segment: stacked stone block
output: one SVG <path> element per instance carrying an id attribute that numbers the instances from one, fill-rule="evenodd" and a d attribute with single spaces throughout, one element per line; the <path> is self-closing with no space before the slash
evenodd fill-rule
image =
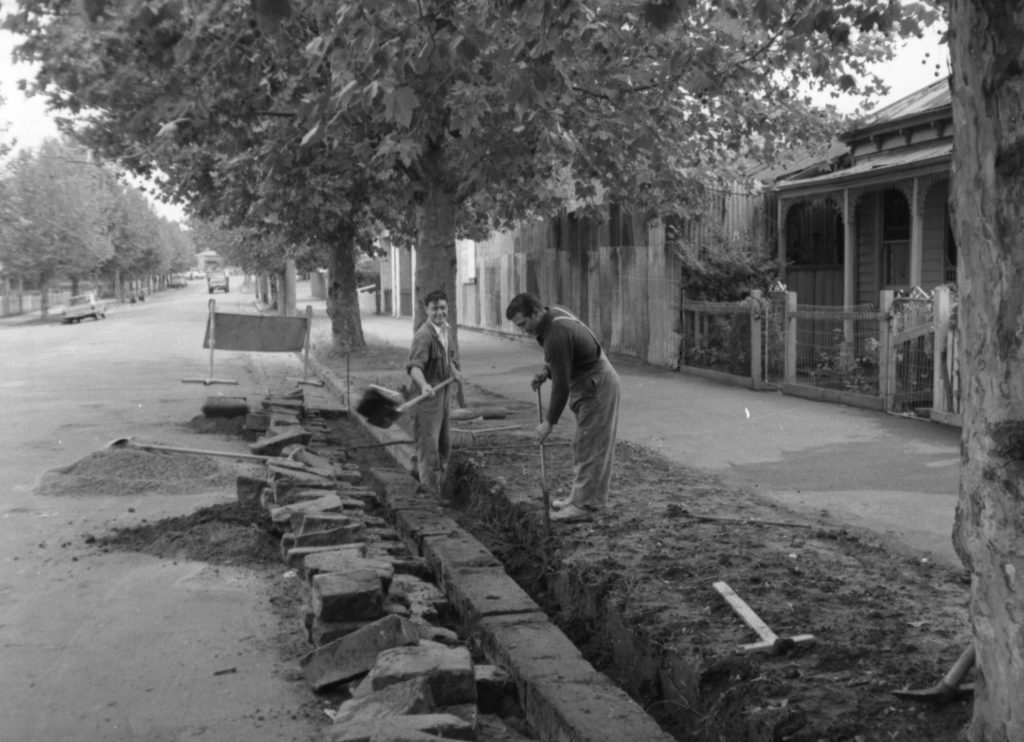
<path id="1" fill-rule="evenodd" d="M 344 696 L 325 735 L 325 740 L 391 742 L 438 739 L 489 740 L 497 726 L 504 740 L 523 739 L 503 726 L 493 711 L 514 708 L 515 684 L 499 667 L 474 663 L 469 649 L 456 631 L 443 624 L 456 616 L 449 600 L 434 582 L 430 564 L 411 554 L 389 523 L 372 512 L 380 506 L 378 492 L 364 485 L 358 468 L 344 462 L 344 454 L 321 442 L 325 428 L 320 417 L 311 431 L 301 427 L 303 407 L 278 394 L 264 408 L 271 420 L 265 435 L 251 445 L 253 452 L 270 457 L 263 471 L 250 469 L 237 478 L 238 499 L 264 508 L 280 538 L 282 559 L 300 583 L 302 628 L 311 650 L 298 661 L 303 675 L 314 692 L 339 692 Z"/>

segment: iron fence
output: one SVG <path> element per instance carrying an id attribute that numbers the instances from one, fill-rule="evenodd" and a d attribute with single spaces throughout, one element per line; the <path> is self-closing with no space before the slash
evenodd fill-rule
<path id="1" fill-rule="evenodd" d="M 877 308 L 870 305 L 860 305 L 847 310 L 841 307 L 801 305 L 796 314 L 796 383 L 810 384 L 817 387 L 875 396 L 879 394 L 880 365 L 879 314 Z"/>

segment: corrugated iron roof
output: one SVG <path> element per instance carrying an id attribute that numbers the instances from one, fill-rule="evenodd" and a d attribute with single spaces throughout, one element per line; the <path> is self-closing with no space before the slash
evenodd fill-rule
<path id="1" fill-rule="evenodd" d="M 944 77 L 876 111 L 867 117 L 856 129 L 865 128 L 879 123 L 893 121 L 939 109 L 951 105 L 951 97 L 948 78 Z M 854 134 L 856 128 L 849 133 Z"/>
<path id="2" fill-rule="evenodd" d="M 952 157 L 952 141 L 946 140 L 909 150 L 903 149 L 885 153 L 858 161 L 850 167 L 822 175 L 800 179 L 785 180 L 777 183 L 777 189 L 781 191 L 818 184 L 823 184 L 845 179 L 854 178 L 870 173 L 876 173 L 891 169 L 902 168 L 916 164 L 922 164 L 932 160 L 940 160 L 944 157 Z"/>

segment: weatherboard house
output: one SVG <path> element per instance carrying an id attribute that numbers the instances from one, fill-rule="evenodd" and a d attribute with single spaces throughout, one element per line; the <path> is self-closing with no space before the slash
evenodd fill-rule
<path id="1" fill-rule="evenodd" d="M 843 145 L 833 150 L 830 157 L 784 176 L 775 181 L 778 216 L 777 240 L 779 260 L 788 289 L 796 292 L 802 304 L 833 306 L 875 305 L 882 290 L 907 292 L 918 286 L 928 292 L 938 285 L 956 283 L 957 249 L 951 232 L 948 206 L 953 135 L 951 97 L 946 77 L 881 109 L 839 137 Z"/>
<path id="2" fill-rule="evenodd" d="M 784 391 L 880 409 L 932 409 L 933 419 L 957 420 L 959 391 L 954 306 L 957 254 L 948 211 L 953 136 L 951 95 L 945 78 L 882 108 L 841 134 L 825 157 L 809 158 L 748 182 L 708 189 L 709 203 L 699 218 L 686 223 L 685 241 L 696 248 L 726 240 L 747 249 L 765 248 L 776 253 L 788 308 L 776 313 L 779 285 L 759 287 L 773 307 L 771 318 L 785 317 L 785 327 L 773 325 L 773 343 L 759 362 L 752 347 L 749 372 L 738 373 L 740 383 L 781 385 Z M 610 352 L 631 356 L 653 365 L 703 373 L 716 367 L 700 366 L 697 355 L 712 338 L 709 328 L 736 323 L 710 319 L 718 309 L 733 314 L 751 306 L 710 308 L 683 295 L 685 263 L 677 248 L 680 231 L 668 240 L 665 225 L 609 202 L 598 213 L 566 212 L 526 222 L 478 241 L 457 241 L 457 284 L 454 295 L 460 325 L 492 331 L 515 332 L 502 311 L 512 295 L 523 290 L 574 308 Z M 414 311 L 416 249 L 391 247 L 382 263 L 382 312 L 406 317 Z M 934 326 L 910 325 L 932 315 Z"/>

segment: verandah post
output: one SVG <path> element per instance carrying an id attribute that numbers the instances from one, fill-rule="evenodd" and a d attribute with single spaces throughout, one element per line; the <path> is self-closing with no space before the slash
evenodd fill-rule
<path id="1" fill-rule="evenodd" d="M 892 410 L 895 402 L 896 354 L 892 352 L 891 343 L 891 314 L 895 294 L 893 290 L 884 290 L 880 292 L 879 330 L 879 391 L 885 411 Z"/>
<path id="2" fill-rule="evenodd" d="M 753 300 L 750 309 L 750 340 L 751 344 L 750 363 L 750 371 L 753 388 L 758 389 L 763 388 L 762 361 L 763 315 L 763 307 L 762 292 L 758 290 L 753 290 L 750 295 Z"/>
<path id="3" fill-rule="evenodd" d="M 937 286 L 932 293 L 934 342 L 933 353 L 933 408 L 939 408 L 942 412 L 949 413 L 954 412 L 950 403 L 951 391 L 947 382 L 949 375 L 947 369 L 949 334 L 949 323 L 951 311 L 951 301 L 949 288 L 945 286 Z"/>
<path id="4" fill-rule="evenodd" d="M 796 384 L 797 358 L 797 292 L 786 292 L 785 323 L 785 337 L 784 347 L 785 356 L 784 373 L 785 383 Z"/>

